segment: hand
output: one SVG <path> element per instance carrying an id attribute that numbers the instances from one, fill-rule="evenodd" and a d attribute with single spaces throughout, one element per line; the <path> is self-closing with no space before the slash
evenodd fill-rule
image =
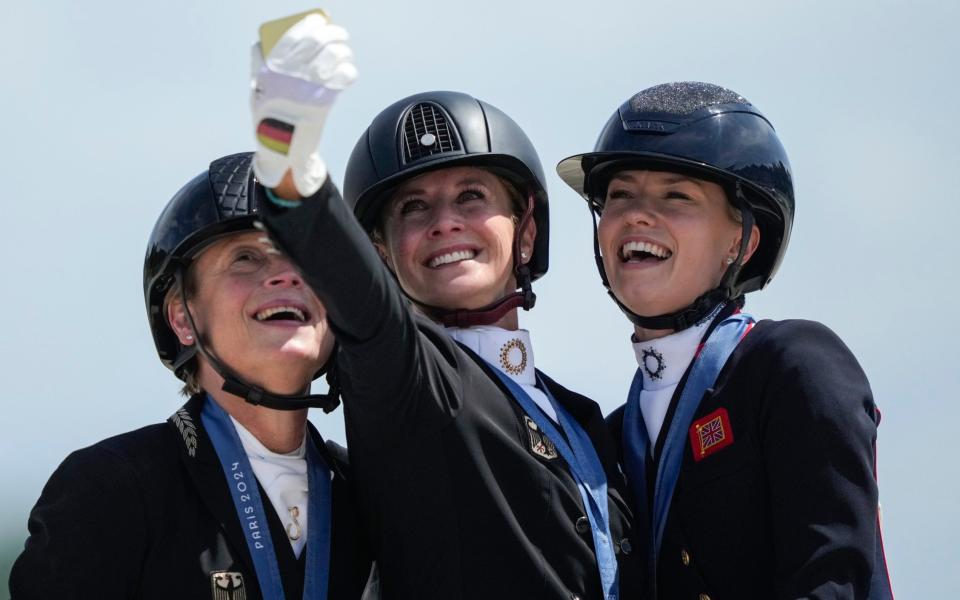
<path id="1" fill-rule="evenodd" d="M 351 50 L 347 44 L 348 34 L 343 28 L 332 24 L 322 15 L 313 13 L 293 25 L 278 41 L 265 58 L 258 42 L 252 49 L 252 87 L 251 104 L 257 144 L 253 166 L 255 174 L 262 185 L 273 188 L 280 184 L 286 172 L 290 171 L 297 191 L 303 197 L 311 196 L 319 189 L 327 175 L 326 165 L 316 150 L 327 115 L 338 94 L 355 80 L 357 75 Z"/>

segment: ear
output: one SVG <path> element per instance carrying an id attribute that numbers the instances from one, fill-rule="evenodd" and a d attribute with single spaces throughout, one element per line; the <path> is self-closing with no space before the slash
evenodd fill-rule
<path id="1" fill-rule="evenodd" d="M 531 259 L 533 252 L 534 245 L 537 233 L 537 228 L 535 220 L 532 215 L 521 234 L 520 247 L 522 253 L 526 255 L 527 259 L 521 259 L 522 264 L 526 264 Z"/>
<path id="2" fill-rule="evenodd" d="M 173 294 L 166 304 L 166 314 L 167 320 L 182 346 L 190 346 L 195 343 L 194 334 L 186 315 L 181 297 L 177 294 Z"/>
<path id="3" fill-rule="evenodd" d="M 742 260 L 742 264 L 746 264 L 755 252 L 759 244 L 760 238 L 760 234 L 758 226 L 754 224 L 751 229 L 750 239 L 749 240 Z M 742 238 L 742 232 L 737 237 L 731 249 L 730 256 L 734 258 L 737 256 Z"/>
<path id="4" fill-rule="evenodd" d="M 379 239 L 372 242 L 381 259 L 390 271 L 395 273 L 395 270 L 392 259 L 385 242 Z"/>

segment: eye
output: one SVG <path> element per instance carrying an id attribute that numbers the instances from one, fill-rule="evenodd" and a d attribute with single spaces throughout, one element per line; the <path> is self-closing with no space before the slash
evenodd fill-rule
<path id="1" fill-rule="evenodd" d="M 608 191 L 607 200 L 628 199 L 632 197 L 632 194 L 628 190 L 624 189 L 615 188 Z"/>
<path id="2" fill-rule="evenodd" d="M 236 248 L 232 255 L 231 262 L 231 266 L 240 270 L 252 270 L 257 268 L 265 259 L 264 253 L 252 248 L 246 247 Z"/>
<path id="3" fill-rule="evenodd" d="M 412 198 L 406 199 L 400 201 L 397 206 L 397 212 L 402 215 L 413 213 L 425 210 L 428 208 L 427 204 L 422 199 L 416 198 Z"/>
<path id="4" fill-rule="evenodd" d="M 466 202 L 466 201 L 483 199 L 485 197 L 483 191 L 479 189 L 473 188 L 469 188 L 462 190 L 458 197 L 458 202 Z"/>
<path id="5" fill-rule="evenodd" d="M 683 192 L 675 190 L 670 190 L 665 193 L 664 198 L 670 200 L 681 200 L 690 201 L 694 199 L 691 196 Z"/>

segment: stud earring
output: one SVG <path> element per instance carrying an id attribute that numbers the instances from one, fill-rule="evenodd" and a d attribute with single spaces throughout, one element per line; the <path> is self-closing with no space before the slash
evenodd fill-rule
<path id="1" fill-rule="evenodd" d="M 188 340 L 192 340 L 193 338 L 193 336 L 188 334 L 187 336 L 186 334 L 186 339 Z"/>
<path id="2" fill-rule="evenodd" d="M 725 262 L 727 265 L 731 265 L 734 261 L 734 258 L 730 257 L 725 258 Z"/>
<path id="3" fill-rule="evenodd" d="M 527 258 L 527 253 L 523 251 L 521 251 L 521 258 L 524 260 L 528 259 Z"/>

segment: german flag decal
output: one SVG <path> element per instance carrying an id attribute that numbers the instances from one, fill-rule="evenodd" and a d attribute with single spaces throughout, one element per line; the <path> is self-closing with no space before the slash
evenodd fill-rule
<path id="1" fill-rule="evenodd" d="M 721 408 L 694 422 L 689 431 L 693 458 L 697 462 L 733 443 L 734 439 L 729 417 L 725 408 Z"/>
<path id="2" fill-rule="evenodd" d="M 294 131 L 294 126 L 278 120 L 270 118 L 266 118 L 261 121 L 257 127 L 256 132 L 257 139 L 263 146 L 280 154 L 287 155 L 289 150 Z"/>

